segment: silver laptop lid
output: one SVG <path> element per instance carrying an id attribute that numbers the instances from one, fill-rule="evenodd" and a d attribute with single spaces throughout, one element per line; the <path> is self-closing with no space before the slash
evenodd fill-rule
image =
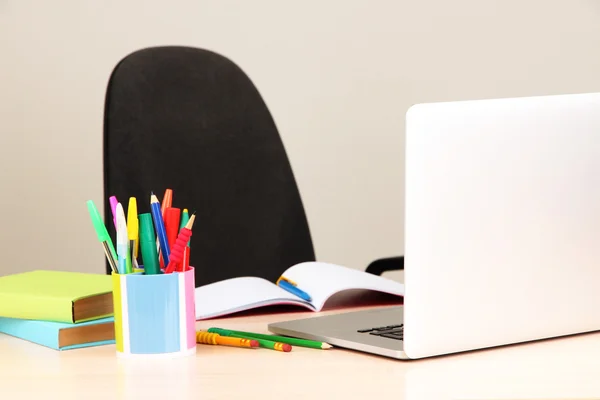
<path id="1" fill-rule="evenodd" d="M 600 329 L 600 93 L 413 105 L 408 113 L 406 129 L 405 314 L 404 350 L 409 357 L 416 358 L 570 334 Z"/>

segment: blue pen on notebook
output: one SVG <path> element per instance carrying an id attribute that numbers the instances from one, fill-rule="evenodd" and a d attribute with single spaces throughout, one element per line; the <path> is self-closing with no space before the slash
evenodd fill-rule
<path id="1" fill-rule="evenodd" d="M 298 288 L 296 283 L 290 280 L 283 277 L 280 277 L 277 282 L 277 285 L 283 289 L 301 298 L 306 301 L 311 301 L 310 295 L 304 291 Z"/>

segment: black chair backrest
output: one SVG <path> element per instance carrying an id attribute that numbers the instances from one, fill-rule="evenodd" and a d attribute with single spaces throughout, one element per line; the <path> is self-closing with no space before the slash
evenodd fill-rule
<path id="1" fill-rule="evenodd" d="M 386 272 L 396 270 L 404 270 L 404 256 L 396 256 L 394 257 L 389 257 L 385 258 L 377 259 L 371 262 L 367 267 L 365 271 L 369 273 L 377 275 L 381 275 Z"/>
<path id="2" fill-rule="evenodd" d="M 110 77 L 106 95 L 104 129 L 104 208 L 106 224 L 113 239 L 115 234 L 108 197 L 114 194 L 127 210 L 129 196 L 137 197 L 138 213 L 150 212 L 150 195 L 152 190 L 161 201 L 166 188 L 173 189 L 173 207 L 187 208 L 196 215 L 191 242 L 190 263 L 196 270 L 196 286 L 238 276 L 257 276 L 275 281 L 284 270 L 295 263 L 315 260 L 312 241 L 302 202 L 287 155 L 272 116 L 257 89 L 243 71 L 229 59 L 208 50 L 178 46 L 148 48 L 133 52 L 119 62 Z"/>

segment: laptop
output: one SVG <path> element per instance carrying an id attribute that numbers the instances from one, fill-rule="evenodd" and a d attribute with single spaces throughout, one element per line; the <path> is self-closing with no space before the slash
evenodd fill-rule
<path id="1" fill-rule="evenodd" d="M 335 346 L 404 360 L 419 359 L 600 330 L 600 93 L 575 94 L 433 103 L 413 105 L 406 113 L 405 182 L 405 296 L 402 306 L 370 309 L 269 324 L 271 333 L 327 342 Z"/>

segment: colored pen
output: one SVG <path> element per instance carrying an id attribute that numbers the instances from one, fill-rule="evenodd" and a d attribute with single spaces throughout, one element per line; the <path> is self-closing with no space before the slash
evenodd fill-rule
<path id="1" fill-rule="evenodd" d="M 133 268 L 138 268 L 138 264 L 137 259 L 138 255 L 139 233 L 139 224 L 137 212 L 137 203 L 135 197 L 130 197 L 129 201 L 127 219 L 127 228 L 128 236 L 130 247 L 131 260 Z"/>
<path id="2" fill-rule="evenodd" d="M 173 197 L 173 193 L 172 189 L 167 188 L 165 191 L 161 204 L 161 214 L 165 219 L 165 213 L 166 209 L 171 207 L 172 205 Z"/>
<path id="3" fill-rule="evenodd" d="M 116 230 L 117 224 L 116 209 L 118 202 L 116 196 L 111 196 L 109 199 L 110 204 L 113 218 L 113 222 Z"/>
<path id="4" fill-rule="evenodd" d="M 311 297 L 307 293 L 302 290 L 298 288 L 288 281 L 283 279 L 282 279 L 277 282 L 278 286 L 287 291 L 307 301 L 311 301 Z"/>
<path id="5" fill-rule="evenodd" d="M 111 267 L 112 271 L 118 273 L 116 261 L 117 257 L 112 241 L 104 223 L 103 222 L 98 210 L 92 200 L 87 200 L 87 207 L 95 230 L 99 241 L 103 244 L 104 253 Z"/>
<path id="6" fill-rule="evenodd" d="M 165 213 L 166 209 L 172 206 L 173 197 L 173 193 L 172 189 L 166 188 L 161 204 L 160 211 L 164 222 L 165 219 Z M 162 253 L 160 242 L 158 237 L 156 242 L 158 254 L 159 254 L 159 259 L 160 267 L 163 268 L 165 267 L 167 263 L 165 263 Z"/>
<path id="7" fill-rule="evenodd" d="M 151 210 L 154 223 L 159 241 L 162 256 L 164 260 L 164 264 L 165 266 L 169 264 L 169 254 L 170 252 L 165 230 L 164 221 L 160 209 L 160 204 L 156 196 L 152 192 L 151 197 Z"/>
<path id="8" fill-rule="evenodd" d="M 222 329 L 220 328 L 212 328 L 208 331 L 224 336 L 228 336 L 235 334 L 251 338 L 264 339 L 288 344 L 295 346 L 319 349 L 329 349 L 333 347 L 329 344 L 324 342 L 303 339 L 293 338 L 289 337 L 255 333 L 242 331 Z"/>
<path id="9" fill-rule="evenodd" d="M 148 275 L 161 273 L 158 261 L 158 254 L 156 248 L 156 239 L 151 213 L 144 213 L 139 215 L 139 243 L 142 254 L 142 259 L 145 272 Z"/>
<path id="10" fill-rule="evenodd" d="M 128 237 L 127 226 L 124 211 L 121 203 L 118 203 L 116 208 L 117 226 L 117 246 L 118 264 L 119 274 L 130 274 L 132 271 L 128 242 Z"/>

